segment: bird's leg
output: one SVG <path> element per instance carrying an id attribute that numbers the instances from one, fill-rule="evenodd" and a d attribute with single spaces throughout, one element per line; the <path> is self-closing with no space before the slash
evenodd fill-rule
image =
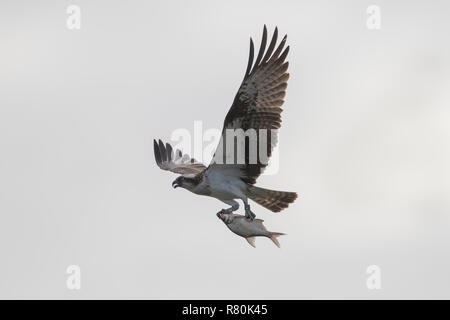
<path id="1" fill-rule="evenodd" d="M 231 207 L 226 209 L 223 209 L 220 211 L 226 214 L 230 214 L 239 209 L 239 203 L 233 200 L 221 200 L 227 204 L 231 205 Z"/>
<path id="2" fill-rule="evenodd" d="M 249 204 L 245 204 L 244 206 L 245 208 L 245 214 L 246 218 L 252 221 L 256 216 L 250 209 L 250 205 Z"/>
<path id="3" fill-rule="evenodd" d="M 229 207 L 231 208 L 223 209 L 222 208 L 223 213 L 227 214 L 231 214 L 234 210 L 233 211 L 233 207 Z"/>
<path id="4" fill-rule="evenodd" d="M 250 210 L 250 205 L 248 204 L 248 200 L 245 196 L 245 198 L 242 198 L 243 204 L 244 202 L 245 213 L 245 218 L 251 221 L 257 216 Z"/>
<path id="5" fill-rule="evenodd" d="M 231 200 L 223 200 L 221 201 L 231 206 L 230 208 L 224 209 L 217 213 L 217 215 L 220 219 L 220 214 L 226 214 L 224 217 L 224 222 L 228 223 L 227 224 L 232 222 L 233 221 L 233 217 L 231 214 L 235 211 L 239 209 L 239 204 L 237 201 Z"/>

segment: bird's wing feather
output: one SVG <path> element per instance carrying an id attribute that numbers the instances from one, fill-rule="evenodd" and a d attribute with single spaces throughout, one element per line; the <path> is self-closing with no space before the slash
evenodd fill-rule
<path id="1" fill-rule="evenodd" d="M 281 127 L 281 106 L 283 105 L 289 76 L 287 72 L 288 64 L 285 60 L 289 51 L 289 45 L 283 50 L 286 42 L 287 36 L 283 38 L 275 50 L 278 34 L 276 27 L 271 41 L 266 51 L 267 37 L 267 29 L 264 25 L 263 36 L 258 54 L 254 63 L 254 46 L 251 38 L 248 64 L 243 81 L 235 97 L 234 101 L 225 118 L 220 142 L 208 170 L 212 170 L 218 166 L 231 166 L 225 162 L 227 150 L 222 148 L 226 147 L 225 137 L 227 129 L 236 130 L 241 128 L 244 132 L 249 129 L 255 129 L 256 135 L 256 145 L 258 149 L 256 163 L 249 163 L 248 147 L 246 147 L 245 164 L 230 164 L 241 170 L 241 180 L 247 183 L 254 184 L 267 165 L 268 158 L 270 157 L 278 139 L 277 129 Z M 261 161 L 259 151 L 261 134 L 268 134 L 265 138 L 267 142 L 265 160 Z"/>
<path id="2" fill-rule="evenodd" d="M 158 143 L 155 139 L 154 142 L 154 151 L 155 159 L 157 164 L 161 169 L 170 171 L 175 173 L 182 174 L 197 174 L 203 171 L 206 167 L 205 165 L 188 156 L 187 154 L 183 154 L 180 150 L 176 150 L 174 154 L 172 146 L 168 143 L 164 144 L 160 139 Z"/>

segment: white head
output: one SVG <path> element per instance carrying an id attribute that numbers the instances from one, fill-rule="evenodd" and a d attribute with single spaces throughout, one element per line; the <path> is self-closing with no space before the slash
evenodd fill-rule
<path id="1" fill-rule="evenodd" d="M 172 184 L 173 188 L 181 187 L 191 191 L 198 185 L 198 181 L 195 174 L 185 174 L 180 176 L 175 180 L 174 180 Z"/>

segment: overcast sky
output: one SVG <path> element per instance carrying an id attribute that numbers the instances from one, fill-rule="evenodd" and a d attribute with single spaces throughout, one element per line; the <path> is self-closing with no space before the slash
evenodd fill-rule
<path id="1" fill-rule="evenodd" d="M 448 1 L 210 1 L 17 1 L 0 4 L 0 298 L 185 298 L 271 298 L 450 298 L 449 252 L 450 236 L 450 55 Z M 281 250 L 264 238 L 257 239 L 255 250 L 245 240 L 231 233 L 215 214 L 226 205 L 213 198 L 202 197 L 170 186 L 176 175 L 159 170 L 154 161 L 152 142 L 155 137 L 169 142 L 173 132 L 181 127 L 193 133 L 194 121 L 202 121 L 203 129 L 220 128 L 246 69 L 250 36 L 259 44 L 264 23 L 271 33 L 276 25 L 281 35 L 288 34 L 290 73 L 279 143 L 279 167 L 276 174 L 263 176 L 258 181 L 259 187 L 298 192 L 298 201 L 277 215 L 253 203 L 252 209 L 270 230 L 289 234 L 280 238 Z M 68 290 L 66 268 L 72 264 L 81 267 L 81 290 Z M 381 270 L 381 290 L 368 290 L 366 268 L 376 264 Z M 81 29 L 67 29 L 67 6 L 76 4 L 81 10 Z M 374 3 L 381 11 L 380 30 L 367 28 L 367 8 Z"/>

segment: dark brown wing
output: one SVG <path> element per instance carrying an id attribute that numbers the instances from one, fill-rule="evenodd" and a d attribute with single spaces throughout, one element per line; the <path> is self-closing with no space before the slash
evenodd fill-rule
<path id="1" fill-rule="evenodd" d="M 169 143 L 164 144 L 160 139 L 159 143 L 154 139 L 154 149 L 155 159 L 158 165 L 161 169 L 170 171 L 175 173 L 182 174 L 197 174 L 203 171 L 206 167 L 206 166 L 185 154 L 184 156 L 180 150 L 176 150 L 175 155 L 172 147 Z"/>
<path id="2" fill-rule="evenodd" d="M 289 76 L 287 72 L 288 64 L 285 60 L 289 50 L 289 45 L 283 50 L 286 42 L 287 36 L 282 39 L 275 51 L 278 34 L 277 28 L 275 28 L 273 36 L 267 49 L 267 29 L 264 25 L 263 35 L 259 51 L 254 64 L 254 47 L 252 39 L 250 39 L 250 50 L 248 63 L 244 78 L 231 107 L 225 118 L 221 141 L 218 148 L 222 148 L 226 147 L 225 136 L 226 129 L 241 129 L 245 132 L 249 129 L 255 129 L 257 141 L 253 141 L 258 147 L 258 157 L 257 162 L 250 163 L 248 155 L 248 146 L 246 146 L 245 164 L 240 165 L 242 180 L 253 185 L 267 165 L 267 161 L 270 156 L 277 142 L 277 130 L 281 125 L 281 106 L 283 105 Z M 259 147 L 262 134 L 267 134 L 266 156 L 264 160 L 260 159 Z M 214 157 L 212 162 L 217 163 L 218 158 Z M 225 148 L 221 155 L 228 153 Z M 261 133 L 260 129 L 267 129 L 267 131 Z M 250 139 L 256 139 L 247 137 L 246 145 Z M 226 159 L 221 157 L 220 164 Z"/>

